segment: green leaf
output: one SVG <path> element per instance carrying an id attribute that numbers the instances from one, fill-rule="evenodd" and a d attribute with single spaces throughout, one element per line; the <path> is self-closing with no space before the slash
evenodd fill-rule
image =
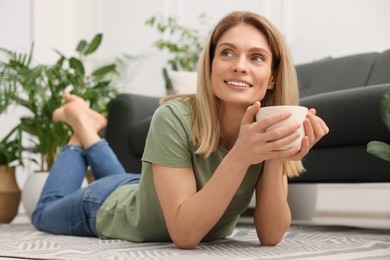
<path id="1" fill-rule="evenodd" d="M 22 155 L 23 147 L 21 143 L 21 139 L 22 139 L 21 133 L 19 125 L 18 125 L 12 129 L 7 135 L 7 136 L 0 140 L 0 165 L 4 165 L 8 167 L 9 167 L 11 163 L 17 162 L 19 165 L 23 166 Z"/>
<path id="2" fill-rule="evenodd" d="M 60 57 L 53 67 L 54 70 L 60 70 L 62 67 L 65 60 L 65 57 L 64 56 L 60 56 Z"/>
<path id="3" fill-rule="evenodd" d="M 153 26 L 156 20 L 156 18 L 157 17 L 153 16 L 151 17 L 147 20 L 145 21 L 145 25 Z"/>
<path id="4" fill-rule="evenodd" d="M 32 42 L 31 48 L 29 53 L 28 55 L 28 59 L 26 64 L 25 62 L 26 66 L 29 66 L 31 62 L 33 54 L 34 48 L 34 42 Z"/>
<path id="5" fill-rule="evenodd" d="M 390 91 L 386 93 L 385 93 L 382 98 L 381 101 L 381 117 L 384 123 L 390 131 Z"/>
<path id="6" fill-rule="evenodd" d="M 116 67 L 116 65 L 115 64 L 112 64 L 99 68 L 92 72 L 92 75 L 96 77 L 101 77 L 107 74 L 115 71 Z"/>
<path id="7" fill-rule="evenodd" d="M 76 71 L 76 73 L 80 75 L 84 75 L 85 73 L 84 67 L 81 61 L 73 57 L 71 58 L 70 58 L 69 62 L 69 66 Z"/>
<path id="8" fill-rule="evenodd" d="M 97 49 L 100 45 L 102 41 L 102 34 L 97 34 L 93 39 L 89 45 L 88 44 L 86 51 L 85 49 L 84 55 L 88 55 L 96 51 Z"/>
<path id="9" fill-rule="evenodd" d="M 169 77 L 168 73 L 166 68 L 164 68 L 163 67 L 162 72 L 165 82 L 165 86 L 167 90 L 171 91 L 173 90 L 173 86 L 170 78 Z"/>
<path id="10" fill-rule="evenodd" d="M 83 52 L 85 49 L 87 45 L 87 42 L 85 40 L 81 40 L 77 46 L 76 49 L 77 52 L 82 53 L 83 53 Z"/>
<path id="11" fill-rule="evenodd" d="M 367 148 L 367 152 L 380 158 L 385 160 L 390 161 L 390 145 L 383 142 L 377 141 L 372 141 L 368 143 Z"/>

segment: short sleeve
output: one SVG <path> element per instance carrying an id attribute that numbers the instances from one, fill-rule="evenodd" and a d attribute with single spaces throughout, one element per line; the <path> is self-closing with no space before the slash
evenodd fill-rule
<path id="1" fill-rule="evenodd" d="M 156 111 L 153 116 L 146 141 L 144 153 L 142 159 L 144 162 L 160 164 L 165 166 L 181 168 L 187 168 L 192 167 L 191 125 L 191 117 L 188 106 L 183 103 L 185 101 L 173 101 L 162 105 Z"/>

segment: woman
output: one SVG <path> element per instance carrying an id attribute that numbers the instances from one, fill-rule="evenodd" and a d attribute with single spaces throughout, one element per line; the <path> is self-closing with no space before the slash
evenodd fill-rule
<path id="1" fill-rule="evenodd" d="M 325 123 L 310 109 L 304 124 L 306 135 L 303 139 L 301 147 L 293 147 L 287 150 L 279 150 L 299 137 L 299 124 L 295 123 L 272 131 L 264 131 L 270 126 L 289 117 L 291 113 L 285 112 L 270 116 L 256 123 L 253 118 L 262 105 L 298 105 L 298 90 L 294 67 L 285 43 L 277 29 L 265 18 L 249 12 L 233 12 L 221 20 L 214 29 L 200 58 L 197 94 L 168 97 L 154 114 L 145 147 L 141 181 L 137 174 L 126 174 L 105 140 L 101 140 L 97 133 L 107 123 L 102 116 L 86 107 L 82 99 L 72 95 L 64 95 L 66 104 L 54 112 L 53 119 L 67 123 L 73 128 L 74 133 L 68 145 L 64 147 L 50 174 L 33 217 L 33 223 L 38 228 L 52 233 L 122 239 L 135 242 L 158 241 L 171 241 L 179 248 L 195 248 L 200 242 L 223 238 L 231 234 L 241 213 L 246 209 L 255 190 L 256 200 L 254 222 L 261 245 L 274 245 L 280 242 L 291 222 L 291 216 L 287 201 L 287 178 L 299 175 L 303 168 L 300 161 L 308 152 L 311 147 L 329 131 Z M 88 164 L 92 170 L 96 181 L 84 189 L 79 189 Z"/>

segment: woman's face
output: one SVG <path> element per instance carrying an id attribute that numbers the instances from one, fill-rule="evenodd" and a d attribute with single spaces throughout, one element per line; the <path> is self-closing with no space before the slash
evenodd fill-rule
<path id="1" fill-rule="evenodd" d="M 224 33 L 217 43 L 212 64 L 212 68 L 211 81 L 214 94 L 222 104 L 238 106 L 245 108 L 259 100 L 261 101 L 264 97 L 267 89 L 272 89 L 274 85 L 271 78 L 272 71 L 271 67 L 272 63 L 272 53 L 264 34 L 251 25 L 245 24 L 239 24 Z"/>

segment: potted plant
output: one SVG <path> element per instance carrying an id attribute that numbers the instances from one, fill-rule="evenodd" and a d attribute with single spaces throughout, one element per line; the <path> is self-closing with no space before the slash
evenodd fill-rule
<path id="1" fill-rule="evenodd" d="M 197 75 L 196 71 L 199 58 L 205 40 L 206 34 L 201 34 L 206 30 L 186 26 L 179 23 L 178 19 L 175 17 L 170 17 L 164 18 L 161 16 L 152 16 L 144 23 L 148 26 L 155 29 L 160 34 L 160 38 L 154 42 L 154 46 L 161 51 L 167 51 L 169 55 L 167 62 L 167 67 L 163 68 L 163 74 L 166 85 L 166 89 L 168 93 L 183 93 L 196 92 Z M 208 18 L 204 13 L 199 16 L 200 25 L 204 26 Z"/>
<path id="2" fill-rule="evenodd" d="M 7 59 L 0 61 L 0 113 L 5 111 L 10 104 L 21 106 L 27 109 L 29 114 L 21 117 L 20 127 L 22 131 L 28 134 L 33 146 L 27 149 L 32 153 L 40 155 L 39 171 L 47 171 L 51 168 L 60 147 L 68 142 L 70 135 L 70 129 L 64 124 L 60 124 L 52 122 L 52 114 L 54 110 L 63 104 L 62 95 L 67 91 L 80 96 L 89 102 L 91 107 L 101 113 L 106 113 L 106 107 L 108 103 L 117 93 L 116 89 L 110 82 L 110 78 L 115 74 L 116 64 L 110 64 L 102 66 L 88 73 L 84 64 L 85 58 L 96 51 L 102 40 L 102 34 L 97 34 L 89 44 L 84 40 L 79 43 L 76 49 L 78 57 L 66 57 L 58 51 L 59 59 L 52 65 L 37 64 L 33 66 L 33 45 L 29 54 L 15 52 L 4 49 L 0 49 Z"/>
<path id="3" fill-rule="evenodd" d="M 20 129 L 28 138 L 31 145 L 24 148 L 30 153 L 39 155 L 39 159 L 35 160 L 40 167 L 38 171 L 48 172 L 55 160 L 60 148 L 69 141 L 71 133 L 70 129 L 66 124 L 52 122 L 52 112 L 63 104 L 62 94 L 68 92 L 78 95 L 85 99 L 93 109 L 103 114 L 107 112 L 108 102 L 117 94 L 117 90 L 111 82 L 116 75 L 116 63 L 106 64 L 97 68 L 88 70 L 84 63 L 86 58 L 97 50 L 102 40 L 102 34 L 98 34 L 89 42 L 84 40 L 80 41 L 76 48 L 77 56 L 67 57 L 58 51 L 59 59 L 53 64 L 34 64 L 33 51 L 33 44 L 29 53 L 19 53 L 5 49 L 0 49 L 5 58 L 0 60 L 0 113 L 4 112 L 11 104 L 24 107 L 28 113 L 20 118 Z M 28 215 L 31 215 L 34 209 L 46 177 L 38 174 L 30 174 L 23 189 L 22 199 Z M 38 179 L 38 183 L 30 183 L 31 179 Z M 25 203 L 25 198 L 30 201 Z"/>
<path id="4" fill-rule="evenodd" d="M 0 142 L 0 209 L 1 207 L 0 216 L 0 223 L 8 223 L 12 221 L 16 215 L 17 215 L 21 197 L 21 191 L 16 180 L 15 171 L 17 165 L 23 165 L 22 156 L 23 148 L 21 142 L 21 132 L 19 126 L 15 126 Z"/>
<path id="5" fill-rule="evenodd" d="M 385 160 L 390 161 L 390 145 L 386 143 L 379 141 L 372 141 L 368 143 L 367 148 L 367 152 L 370 152 L 369 153 Z M 384 123 L 389 130 L 390 130 L 390 92 L 386 92 L 383 96 L 381 100 L 380 108 L 381 117 Z"/>

